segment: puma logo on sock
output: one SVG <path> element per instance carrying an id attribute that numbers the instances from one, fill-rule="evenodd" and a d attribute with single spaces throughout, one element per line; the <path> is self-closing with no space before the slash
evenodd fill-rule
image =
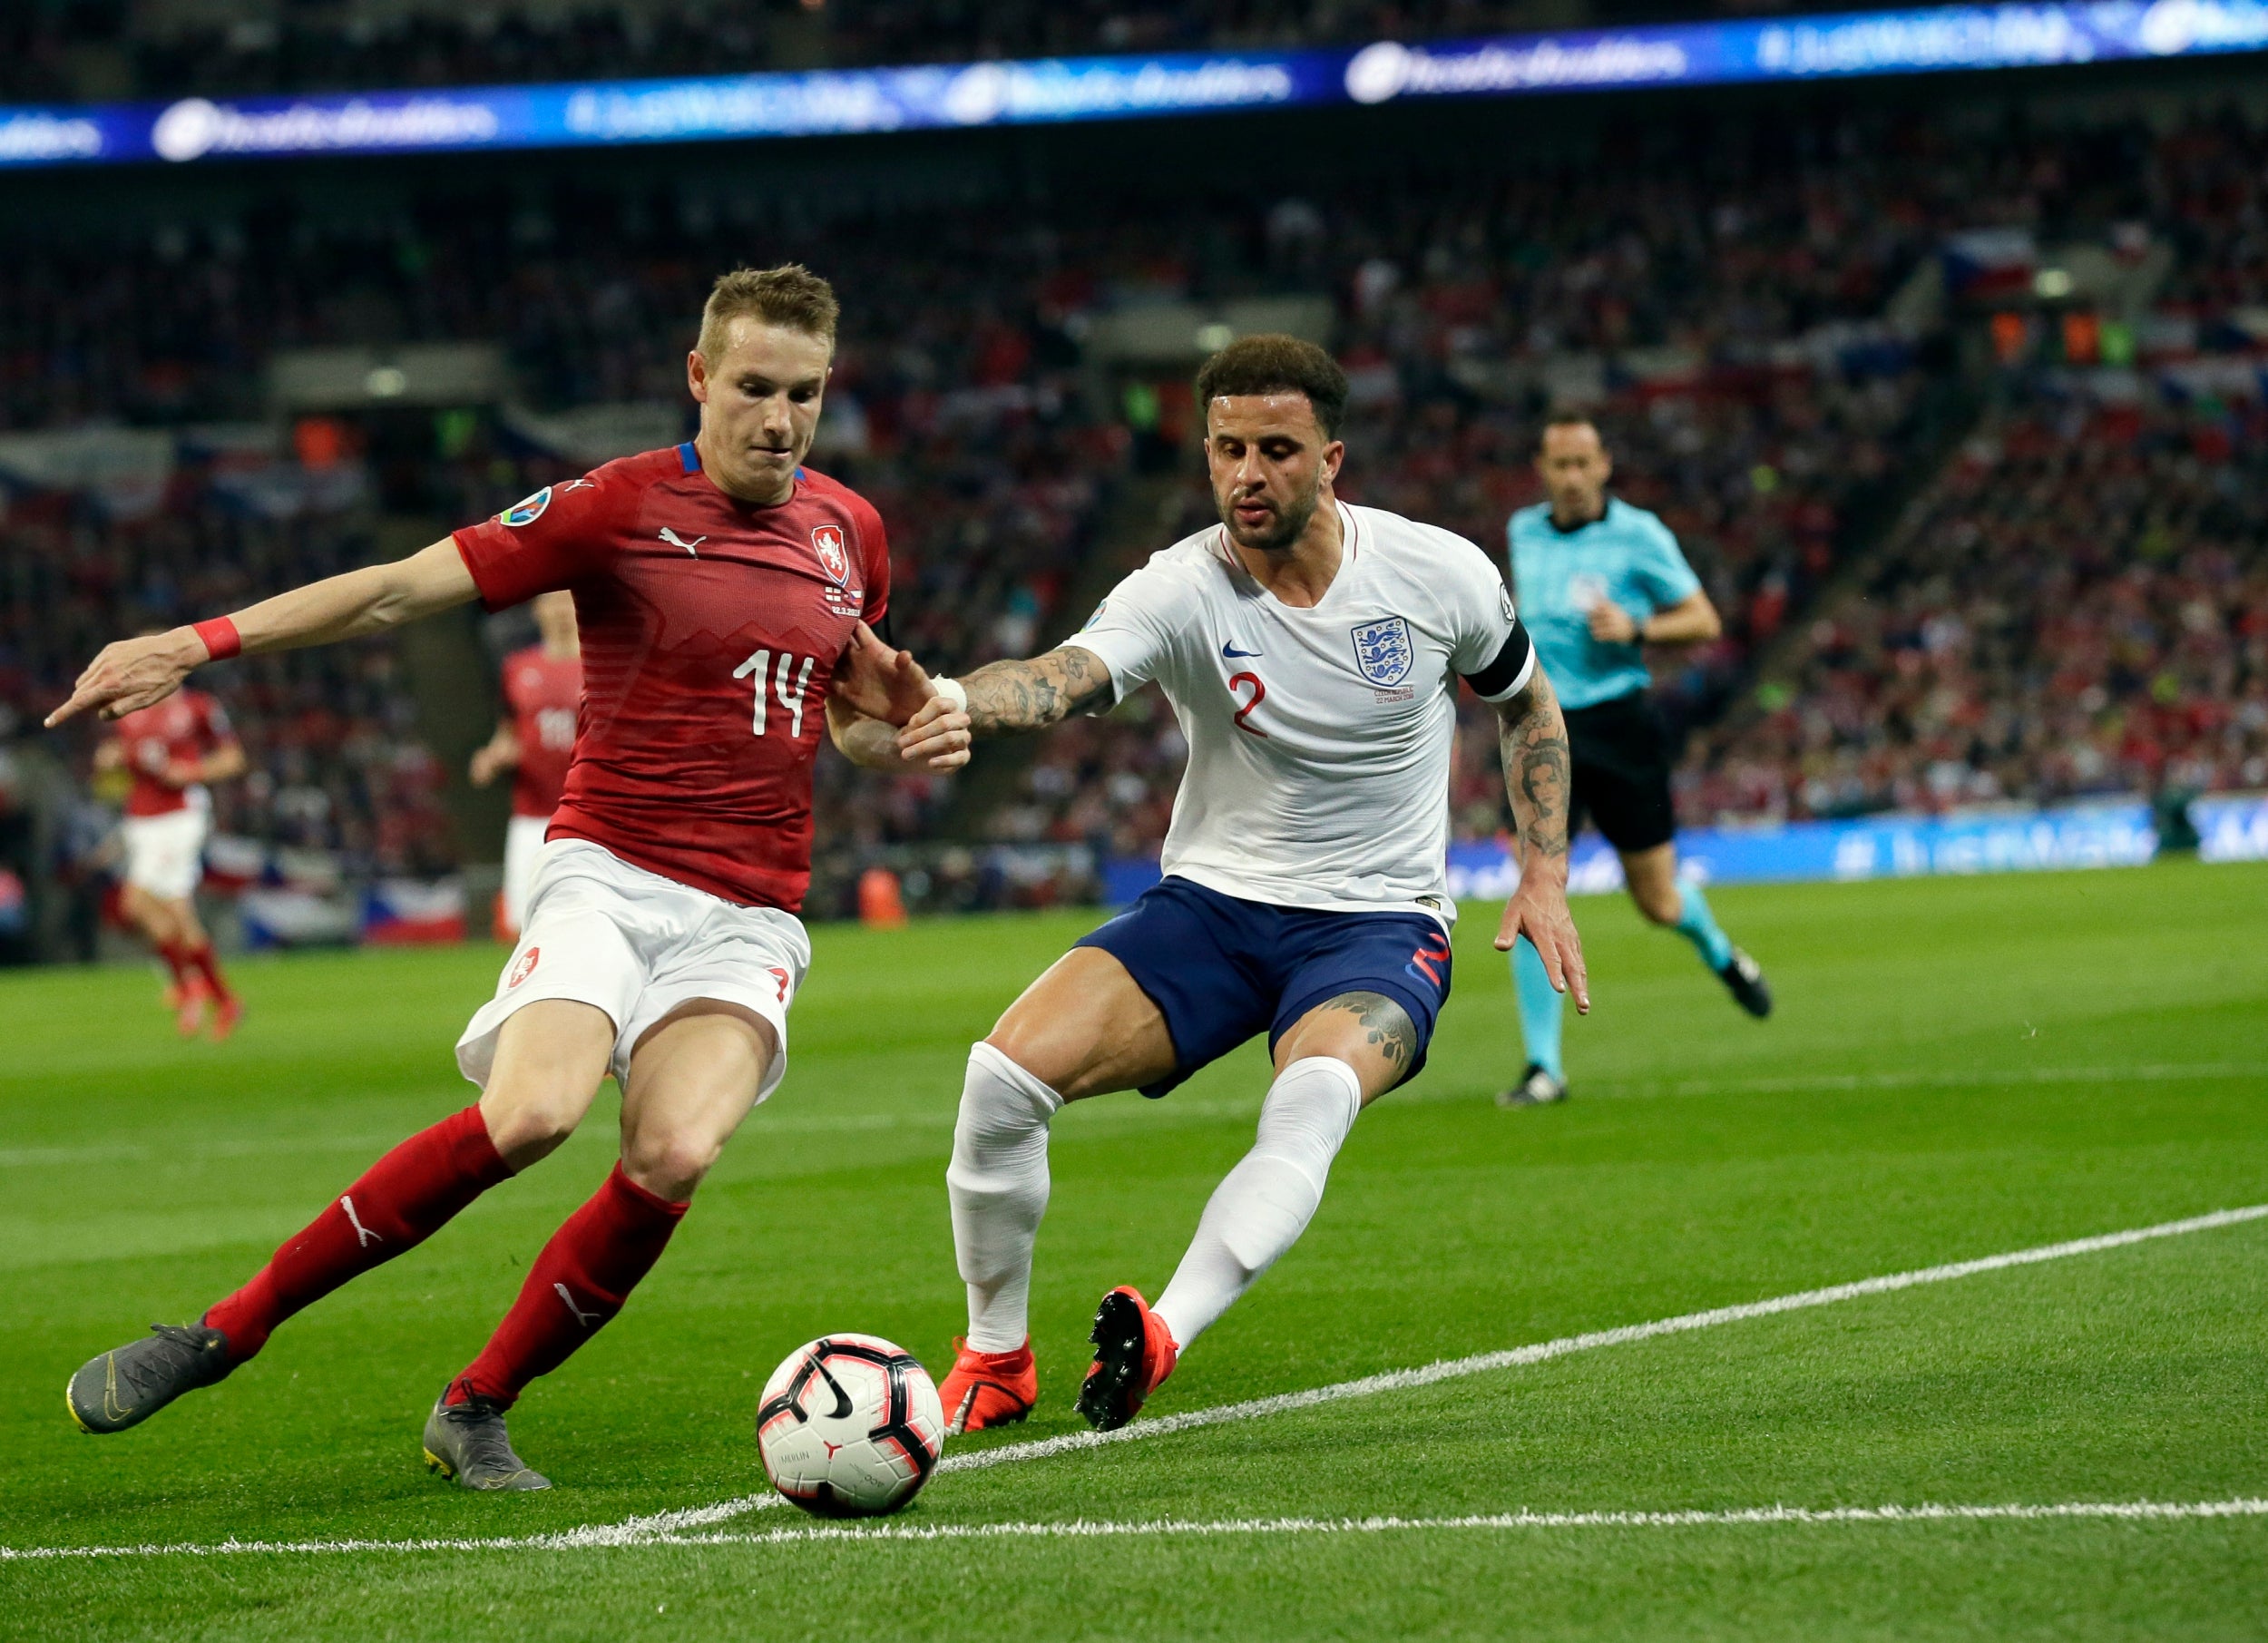
<path id="1" fill-rule="evenodd" d="M 576 1306 L 567 1286 L 562 1283 L 554 1283 L 552 1287 L 580 1325 L 587 1330 L 604 1321 L 602 1315 L 595 1311 L 586 1313 Z"/>

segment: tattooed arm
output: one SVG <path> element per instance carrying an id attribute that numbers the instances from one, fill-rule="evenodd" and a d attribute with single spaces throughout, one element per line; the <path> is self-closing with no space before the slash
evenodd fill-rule
<path id="1" fill-rule="evenodd" d="M 931 702 L 899 733 L 901 756 L 911 761 L 966 748 L 972 738 L 1042 729 L 1110 699 L 1113 687 L 1109 670 L 1095 653 L 1075 645 L 1065 645 L 1035 659 L 994 662 L 960 680 L 969 699 L 964 712 L 941 699 Z"/>
<path id="2" fill-rule="evenodd" d="M 1109 698 L 1113 689 L 1110 670 L 1096 654 L 1078 646 L 1065 645 L 1031 660 L 996 662 L 981 669 L 961 680 L 968 694 L 972 733 L 980 737 L 1045 728 Z"/>
<path id="3" fill-rule="evenodd" d="M 1565 723 L 1553 689 L 1540 667 L 1536 667 L 1524 689 L 1497 705 L 1502 763 L 1520 847 L 1522 877 L 1506 909 L 1494 945 L 1507 952 L 1522 934 L 1533 943 L 1555 987 L 1573 994 L 1579 1012 L 1588 1012 L 1589 1000 L 1580 942 L 1566 904 L 1571 765 Z"/>

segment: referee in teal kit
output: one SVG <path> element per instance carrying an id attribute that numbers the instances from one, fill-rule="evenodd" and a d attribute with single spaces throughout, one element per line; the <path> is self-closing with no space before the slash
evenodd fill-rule
<path id="1" fill-rule="evenodd" d="M 1703 643 L 1718 637 L 1721 621 L 1670 532 L 1656 515 L 1608 494 L 1612 463 L 1593 421 L 1578 413 L 1552 415 L 1543 429 L 1535 463 L 1549 500 L 1514 513 L 1507 529 L 1517 608 L 1563 708 L 1571 753 L 1570 839 L 1587 815 L 1619 856 L 1630 896 L 1644 918 L 1683 934 L 1742 1007 L 1759 1019 L 1770 1013 L 1773 1001 L 1760 967 L 1721 932 L 1698 885 L 1677 880 L 1667 731 L 1647 695 L 1650 681 L 1641 646 Z M 1528 1061 L 1519 1083 L 1498 1096 L 1501 1106 L 1543 1105 L 1565 1100 L 1568 1092 L 1561 1047 L 1562 1002 L 1533 946 L 1522 939 L 1513 948 L 1511 965 Z"/>

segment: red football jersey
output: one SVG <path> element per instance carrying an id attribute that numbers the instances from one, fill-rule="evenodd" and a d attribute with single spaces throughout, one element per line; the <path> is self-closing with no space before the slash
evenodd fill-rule
<path id="1" fill-rule="evenodd" d="M 608 463 L 582 479 L 548 487 L 487 522 L 455 532 L 455 541 L 489 610 L 502 609 L 549 590 L 571 589 L 576 600 L 584 676 L 580 730 L 562 798 L 546 836 L 584 838 L 650 872 L 739 904 L 798 910 L 809 881 L 812 775 L 832 671 L 860 619 L 878 624 L 887 606 L 889 562 L 879 513 L 851 490 L 809 469 L 799 470 L 791 499 L 772 507 L 738 502 L 709 482 L 692 443 Z"/>
<path id="2" fill-rule="evenodd" d="M 513 814 L 527 817 L 551 817 L 561 801 L 576 738 L 583 674 L 580 657 L 555 658 L 538 644 L 508 655 L 503 669 L 503 692 L 512 714 L 520 752 L 513 786 Z"/>
<path id="3" fill-rule="evenodd" d="M 217 699 L 202 690 L 184 688 L 163 700 L 118 719 L 114 731 L 126 747 L 126 767 L 133 777 L 124 813 L 133 817 L 152 817 L 186 809 L 191 802 L 187 790 L 161 780 L 164 772 L 176 762 L 200 759 L 236 742 L 226 715 Z"/>

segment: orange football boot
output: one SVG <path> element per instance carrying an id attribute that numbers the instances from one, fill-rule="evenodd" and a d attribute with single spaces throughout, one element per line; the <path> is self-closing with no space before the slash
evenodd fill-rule
<path id="1" fill-rule="evenodd" d="M 1164 1322 L 1152 1312 L 1139 1291 L 1130 1286 L 1119 1286 L 1105 1296 L 1099 1307 L 1090 1338 L 1096 1348 L 1095 1360 L 1081 1387 L 1076 1407 L 1095 1429 L 1108 1432 L 1125 1425 L 1176 1367 L 1179 1348 Z"/>
<path id="2" fill-rule="evenodd" d="M 243 1012 L 240 998 L 233 993 L 218 998 L 210 1024 L 210 1036 L 214 1042 L 225 1042 L 232 1033 L 240 1022 Z"/>
<path id="3" fill-rule="evenodd" d="M 183 984 L 175 1013 L 177 1031 L 181 1038 L 194 1038 L 204 1029 L 211 996 L 210 988 L 200 978 L 191 978 Z"/>
<path id="4" fill-rule="evenodd" d="M 984 1353 L 970 1347 L 964 1337 L 955 1337 L 956 1364 L 940 1388 L 940 1399 L 947 1413 L 946 1434 L 954 1435 L 1023 1422 L 1036 1403 L 1038 1389 L 1035 1362 L 1029 1338 L 1015 1352 Z"/>

